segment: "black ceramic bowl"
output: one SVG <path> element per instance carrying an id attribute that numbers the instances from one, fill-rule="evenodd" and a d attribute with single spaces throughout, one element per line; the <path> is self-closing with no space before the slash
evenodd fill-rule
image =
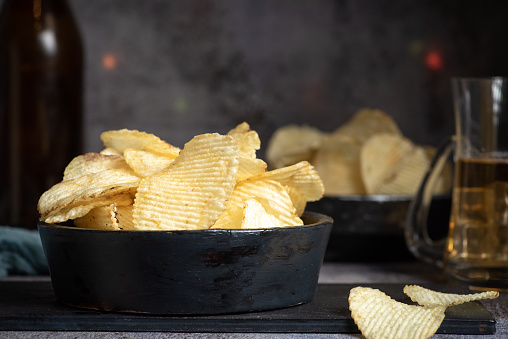
<path id="1" fill-rule="evenodd" d="M 407 248 L 404 237 L 404 225 L 409 207 L 414 196 L 375 195 L 363 196 L 359 195 L 333 196 L 324 197 L 318 201 L 308 203 L 307 209 L 333 217 L 334 223 L 324 261 L 342 261 L 359 262 L 409 260 L 414 259 Z M 452 198 L 448 195 L 440 195 L 433 198 L 431 203 L 428 220 L 430 236 L 434 238 L 443 238 L 447 233 Z"/>
<path id="2" fill-rule="evenodd" d="M 53 289 L 58 300 L 66 305 L 109 311 L 161 314 L 222 314 L 266 310 L 287 307 L 308 302 L 313 297 L 332 225 L 332 218 L 316 213 L 306 213 L 302 218 L 306 226 L 271 229 L 237 230 L 163 231 L 104 231 L 40 223 L 38 227 L 49 267 Z"/>

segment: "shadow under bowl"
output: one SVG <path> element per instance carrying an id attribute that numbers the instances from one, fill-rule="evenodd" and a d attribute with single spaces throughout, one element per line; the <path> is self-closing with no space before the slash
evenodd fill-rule
<path id="1" fill-rule="evenodd" d="M 77 228 L 70 226 L 39 223 L 38 227 L 50 271 L 51 281 L 58 302 L 77 307 L 107 311 L 164 314 L 198 315 L 235 313 L 267 310 L 288 307 L 308 302 L 313 298 L 333 222 L 332 218 L 318 213 L 306 213 L 302 218 L 306 226 L 282 228 L 241 230 L 150 231 L 107 231 Z"/>

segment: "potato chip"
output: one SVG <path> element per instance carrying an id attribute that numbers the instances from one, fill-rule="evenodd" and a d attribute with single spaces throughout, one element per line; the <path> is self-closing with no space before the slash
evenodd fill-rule
<path id="1" fill-rule="evenodd" d="M 241 229 L 244 216 L 244 212 L 245 206 L 237 206 L 230 203 L 225 210 L 221 215 L 217 221 L 212 225 L 211 229 Z"/>
<path id="2" fill-rule="evenodd" d="M 119 230 L 118 223 L 115 214 L 117 206 L 114 204 L 110 204 L 112 205 L 98 207 L 91 210 L 85 215 L 74 220 L 74 224 L 78 227 L 84 228 L 106 230 Z"/>
<path id="3" fill-rule="evenodd" d="M 231 136 L 238 142 L 241 155 L 247 157 L 255 159 L 256 157 L 256 151 L 260 149 L 261 143 L 258 133 L 255 131 L 250 129 L 250 125 L 244 122 L 235 127 L 234 129 L 230 130 L 227 134 Z"/>
<path id="4" fill-rule="evenodd" d="M 133 169 L 135 173 L 141 177 L 148 177 L 168 168 L 170 164 L 174 161 L 175 157 L 154 153 L 138 149 L 126 148 L 124 151 L 124 155 L 125 161 L 129 167 Z"/>
<path id="5" fill-rule="evenodd" d="M 279 182 L 265 178 L 250 179 L 239 181 L 236 185 L 230 200 L 229 204 L 243 209 L 245 201 L 253 198 L 260 202 L 266 212 L 276 217 L 280 222 L 286 226 L 298 226 L 303 225 L 303 221 L 298 217 L 297 212 L 286 190 Z M 276 226 L 265 225 L 265 227 L 270 228 Z"/>
<path id="6" fill-rule="evenodd" d="M 110 147 L 106 147 L 108 148 L 104 148 L 101 152 L 100 150 L 100 154 L 107 155 L 123 155 L 119 151 L 113 148 Z"/>
<path id="7" fill-rule="evenodd" d="M 406 138 L 392 134 L 379 134 L 369 139 L 362 148 L 360 158 L 361 173 L 367 194 L 377 194 L 381 186 L 386 182 L 397 172 L 399 167 L 403 162 L 406 156 L 413 152 L 414 146 L 412 142 Z"/>
<path id="8" fill-rule="evenodd" d="M 132 204 L 124 206 L 124 205 L 119 206 L 115 203 L 108 206 L 103 206 L 94 208 L 85 215 L 74 220 L 74 223 L 77 227 L 104 230 L 133 230 L 135 229 L 132 222 L 132 212 L 133 206 Z"/>
<path id="9" fill-rule="evenodd" d="M 311 161 L 315 151 L 321 146 L 321 140 L 324 134 L 316 128 L 305 125 L 301 126 L 297 125 L 289 125 L 279 128 L 275 132 L 269 141 L 266 153 L 267 160 L 271 168 L 281 168 L 286 166 L 295 164 L 301 161 Z"/>
<path id="10" fill-rule="evenodd" d="M 292 186 L 301 192 L 307 201 L 317 201 L 324 195 L 324 188 L 323 183 L 319 175 L 313 166 L 309 162 L 303 161 L 289 166 L 269 171 L 253 176 L 248 180 L 273 180 L 278 182 L 285 186 Z"/>
<path id="11" fill-rule="evenodd" d="M 139 131 L 127 129 L 103 132 L 101 138 L 105 147 L 101 153 L 92 153 L 77 157 L 68 165 L 64 180 L 50 189 L 41 196 L 38 206 L 43 222 L 61 222 L 70 219 L 79 227 L 113 230 L 131 229 L 150 230 L 177 230 L 190 229 L 258 227 L 260 222 L 266 222 L 265 227 L 299 226 L 304 224 L 300 217 L 304 212 L 307 201 L 319 200 L 325 190 L 316 170 L 307 162 L 298 163 L 286 168 L 267 172 L 267 164 L 255 155 L 260 146 L 259 135 L 243 122 L 223 136 L 216 133 L 199 135 L 186 144 L 183 150 L 172 146 L 154 135 Z"/>
<path id="12" fill-rule="evenodd" d="M 80 155 L 72 159 L 70 163 L 65 167 L 63 180 L 70 180 L 89 174 L 97 173 L 98 172 L 109 169 L 122 169 L 127 170 L 130 168 L 121 155 L 107 155 L 96 153 L 85 153 L 87 154 Z"/>
<path id="13" fill-rule="evenodd" d="M 381 110 L 373 109 L 366 109 L 368 108 L 357 111 L 351 119 L 333 132 L 333 134 L 338 134 L 350 138 L 360 145 L 361 145 L 371 138 L 372 136 L 380 134 L 389 134 L 403 136 L 399 128 L 393 118 Z"/>
<path id="14" fill-rule="evenodd" d="M 444 319 L 446 306 L 432 307 L 425 307 L 405 304 L 392 299 L 384 293 L 376 289 L 363 287 L 354 287 L 350 292 L 348 301 L 352 317 L 358 327 L 362 333 L 367 339 L 384 338 L 391 339 L 424 338 L 428 338 L 435 334 Z"/>
<path id="15" fill-rule="evenodd" d="M 122 129 L 120 130 L 106 131 L 101 134 L 101 139 L 106 148 L 111 148 L 123 155 L 124 150 L 128 148 L 144 150 L 160 154 L 166 154 L 169 156 L 177 157 L 180 151 L 180 149 L 169 144 L 152 134 L 135 130 Z"/>
<path id="16" fill-rule="evenodd" d="M 135 228 L 142 230 L 172 230 L 207 229 L 211 227 L 225 210 L 235 186 L 238 168 L 239 145 L 231 136 L 225 136 L 214 133 L 198 135 L 186 144 L 184 148 L 168 169 L 155 175 L 142 179 L 136 194 L 133 215 Z"/>
<path id="17" fill-rule="evenodd" d="M 239 161 L 239 164 L 237 180 L 241 180 L 246 179 L 259 174 L 266 172 L 267 164 L 263 160 L 249 157 L 242 155 L 238 157 Z"/>
<path id="18" fill-rule="evenodd" d="M 275 228 L 288 226 L 274 215 L 267 212 L 259 201 L 253 198 L 252 198 L 245 201 L 244 215 L 241 226 L 242 229 L 252 229 L 271 228 Z"/>
<path id="19" fill-rule="evenodd" d="M 80 217 L 86 214 L 92 209 L 96 207 L 105 206 L 114 203 L 125 205 L 132 204 L 132 196 L 140 180 L 140 178 L 133 174 L 132 170 L 116 169 L 111 169 L 89 174 L 73 179 L 63 181 L 53 186 L 41 195 L 38 205 L 38 209 L 41 216 L 40 220 L 50 223 L 62 222 Z"/>
<path id="20" fill-rule="evenodd" d="M 479 293 L 465 294 L 458 294 L 438 292 L 416 285 L 405 285 L 403 292 L 410 297 L 412 301 L 416 302 L 421 305 L 430 307 L 437 306 L 448 306 L 457 305 L 468 302 L 486 299 L 494 299 L 499 296 L 499 292 L 495 291 L 487 291 Z"/>
<path id="21" fill-rule="evenodd" d="M 379 185 L 375 191 L 376 194 L 408 195 L 413 195 L 418 191 L 421 181 L 427 170 L 430 164 L 430 162 L 423 148 L 421 147 L 414 147 L 412 151 L 404 156 L 395 167 L 393 173 Z"/>
<path id="22" fill-rule="evenodd" d="M 284 188 L 288 194 L 290 198 L 292 203 L 296 210 L 296 214 L 300 217 L 302 216 L 305 210 L 307 204 L 307 200 L 305 196 L 296 188 L 292 186 L 284 185 L 283 186 Z"/>
<path id="23" fill-rule="evenodd" d="M 325 190 L 324 194 L 328 196 L 339 195 L 348 195 L 365 194 L 365 189 L 361 175 L 360 164 L 360 158 L 361 146 L 356 143 L 350 138 L 338 134 L 329 136 L 323 139 L 322 147 L 317 151 L 312 161 L 315 168 L 323 182 Z"/>

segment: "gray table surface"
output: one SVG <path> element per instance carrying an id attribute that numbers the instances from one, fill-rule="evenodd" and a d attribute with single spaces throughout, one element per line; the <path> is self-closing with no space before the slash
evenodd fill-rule
<path id="1" fill-rule="evenodd" d="M 319 283 L 352 283 L 357 285 L 372 283 L 407 283 L 414 284 L 437 283 L 449 283 L 435 268 L 422 263 L 411 261 L 407 262 L 365 263 L 324 263 L 320 275 Z M 145 338 L 164 338 L 179 339 L 183 338 L 252 339 L 290 339 L 313 338 L 317 339 L 340 338 L 363 338 L 358 334 L 306 334 L 284 333 L 177 333 L 129 332 L 52 332 L 0 331 L 0 338 L 88 338 L 92 339 L 99 338 L 132 338 L 136 339 Z M 502 293 L 499 298 L 482 302 L 492 314 L 496 320 L 496 335 L 436 335 L 431 338 L 457 338 L 461 339 L 472 338 L 508 338 L 508 293 Z M 5 277 L 3 280 L 50 279 L 47 277 L 17 277 Z"/>

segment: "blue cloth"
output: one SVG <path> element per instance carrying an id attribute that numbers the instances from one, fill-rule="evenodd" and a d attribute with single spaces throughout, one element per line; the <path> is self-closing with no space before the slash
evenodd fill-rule
<path id="1" fill-rule="evenodd" d="M 48 268 L 40 237 L 38 231 L 6 226 L 0 226 L 0 278 L 10 275 L 44 275 L 48 274 Z"/>

